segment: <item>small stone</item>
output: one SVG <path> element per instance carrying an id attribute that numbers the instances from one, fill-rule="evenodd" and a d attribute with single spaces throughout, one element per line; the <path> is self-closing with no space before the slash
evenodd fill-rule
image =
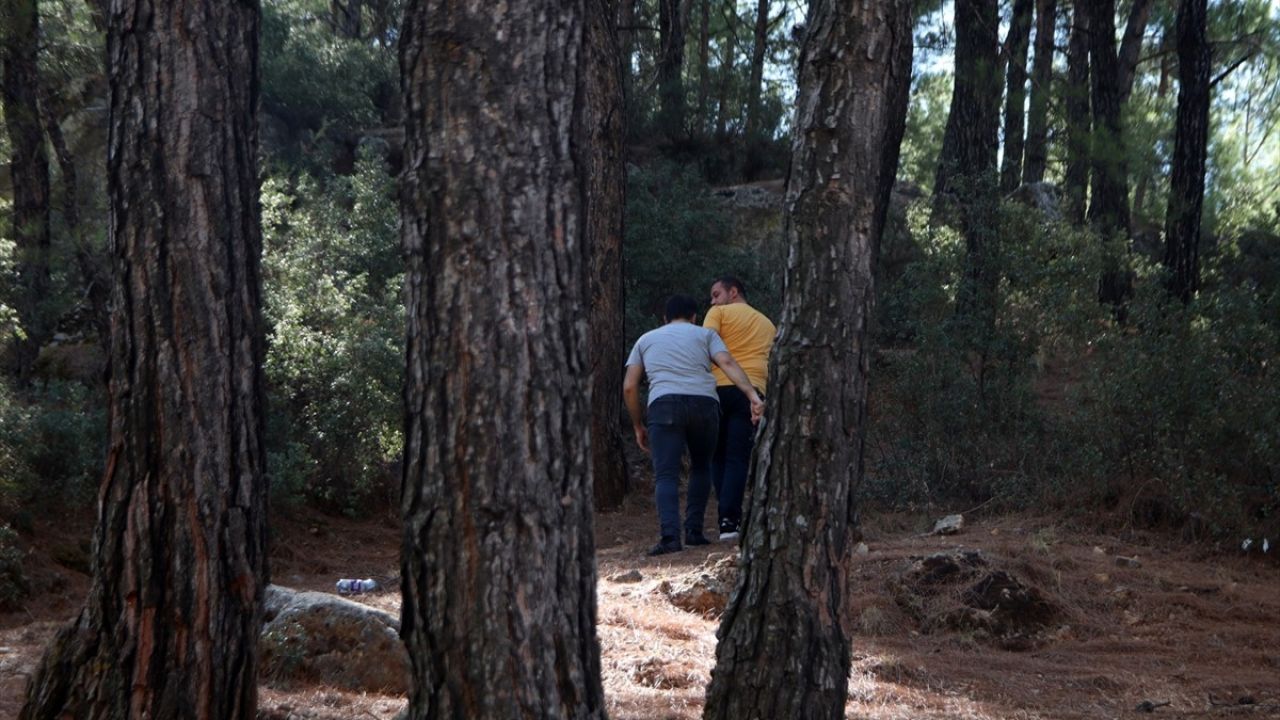
<path id="1" fill-rule="evenodd" d="M 1117 556 L 1115 559 L 1115 563 L 1118 567 L 1137 568 L 1141 567 L 1141 563 L 1137 557 L 1131 557 Z"/>
<path id="2" fill-rule="evenodd" d="M 944 517 L 937 521 L 933 529 L 932 534 L 937 535 L 951 535 L 956 534 L 962 531 L 964 526 L 964 519 L 962 514 L 952 514 Z"/>
<path id="3" fill-rule="evenodd" d="M 1099 546 L 1094 546 L 1092 549 L 1093 553 L 1097 555 L 1106 555 L 1106 550 Z"/>
<path id="4" fill-rule="evenodd" d="M 855 552 L 857 555 L 864 556 L 869 554 L 869 548 L 865 542 L 859 542 L 855 548 Z"/>
<path id="5" fill-rule="evenodd" d="M 609 580 L 616 583 L 636 583 L 642 581 L 644 578 L 643 574 L 637 569 L 633 569 L 623 573 L 618 573 L 610 577 Z"/>
<path id="6" fill-rule="evenodd" d="M 317 536 L 320 534 L 320 530 L 317 526 L 313 526 L 308 530 L 312 536 Z"/>
<path id="7" fill-rule="evenodd" d="M 1099 573 L 1094 575 L 1094 579 L 1098 582 L 1104 584 L 1108 583 L 1110 580 L 1110 576 L 1105 573 Z"/>

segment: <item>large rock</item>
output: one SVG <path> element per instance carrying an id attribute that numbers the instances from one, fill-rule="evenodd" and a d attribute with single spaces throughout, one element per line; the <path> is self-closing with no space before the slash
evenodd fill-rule
<path id="1" fill-rule="evenodd" d="M 736 556 L 727 556 L 717 560 L 711 558 L 692 573 L 674 580 L 661 583 L 658 590 L 667 596 L 672 604 L 686 611 L 712 618 L 718 617 L 724 610 L 737 577 Z"/>
<path id="2" fill-rule="evenodd" d="M 406 649 L 398 636 L 398 620 L 386 612 L 327 593 L 297 591 L 273 585 L 266 590 L 264 627 L 260 640 L 260 673 L 266 683 L 274 687 L 287 687 L 300 681 L 315 682 L 352 691 L 408 693 L 410 667 Z"/>

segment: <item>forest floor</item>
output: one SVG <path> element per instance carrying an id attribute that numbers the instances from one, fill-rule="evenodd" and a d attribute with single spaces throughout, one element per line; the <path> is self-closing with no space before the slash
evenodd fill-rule
<path id="1" fill-rule="evenodd" d="M 926 535 L 932 518 L 894 515 L 867 518 L 864 549 L 851 566 L 853 661 L 847 717 L 877 719 L 1112 718 L 1142 714 L 1138 706 L 1146 702 L 1156 716 L 1186 718 L 1280 717 L 1280 565 L 1272 559 L 1226 553 L 1157 533 L 1081 529 L 1050 518 L 1024 516 L 970 517 L 962 534 L 944 537 Z M 597 516 L 600 637 L 609 714 L 615 720 L 696 719 L 714 660 L 716 620 L 674 607 L 663 585 L 695 578 L 735 549 L 723 543 L 650 560 L 643 552 L 654 540 L 655 517 L 646 498 L 633 498 L 625 512 Z M 357 598 L 397 614 L 399 533 L 393 516 L 357 521 L 307 514 L 278 520 L 273 526 L 273 579 L 293 588 L 331 591 L 336 578 L 374 576 L 389 589 Z M 74 614 L 88 585 L 82 563 L 88 524 L 65 522 L 38 526 L 29 541 L 28 574 L 36 591 L 24 611 L 0 615 L 0 718 L 16 717 L 26 679 L 55 629 Z M 405 705 L 402 697 L 352 693 L 316 686 L 282 690 L 263 686 L 260 717 L 281 720 L 391 719 Z M 1010 629 L 961 604 L 973 577 L 1001 569 L 1025 585 L 1012 591 L 1035 599 L 1034 625 Z M 921 557 L 960 550 L 980 552 L 981 564 L 952 587 L 919 575 Z"/>

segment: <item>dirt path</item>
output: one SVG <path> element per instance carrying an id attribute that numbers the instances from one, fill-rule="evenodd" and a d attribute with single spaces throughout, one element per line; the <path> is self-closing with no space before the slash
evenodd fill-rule
<path id="1" fill-rule="evenodd" d="M 876 719 L 969 718 L 1109 718 L 1145 715 L 1134 709 L 1145 700 L 1156 706 L 1153 716 L 1187 718 L 1280 717 L 1280 567 L 1273 561 L 1219 554 L 1157 535 L 1105 535 L 1034 518 L 979 519 L 953 538 L 922 537 L 924 518 L 876 518 L 867 530 L 867 550 L 852 567 L 854 660 L 847 717 Z M 696 719 L 714 659 L 716 621 L 672 606 L 661 584 L 686 580 L 706 563 L 731 555 L 733 548 L 718 544 L 652 560 L 643 556 L 656 524 L 647 501 L 638 497 L 625 512 L 598 516 L 600 635 L 606 691 L 613 720 Z M 276 522 L 272 573 L 277 584 L 328 591 L 338 576 L 374 576 L 390 589 L 364 597 L 371 604 L 398 613 L 396 582 L 399 536 L 394 516 L 358 522 L 309 515 Z M 959 601 L 960 594 L 944 592 L 919 602 L 902 579 L 915 558 L 958 549 L 980 551 L 984 571 L 1000 569 L 1037 590 L 1054 609 L 1051 619 L 1011 651 L 1010 644 L 965 623 L 938 622 L 928 609 Z M 0 616 L 0 718 L 15 717 L 25 678 L 57 624 L 72 614 L 87 585 L 84 575 L 50 560 L 51 548 L 75 544 L 76 529 L 38 529 L 31 575 L 40 592 L 23 612 Z M 280 690 L 263 687 L 261 717 L 276 719 L 392 718 L 404 705 L 403 698 L 341 692 L 320 686 Z"/>

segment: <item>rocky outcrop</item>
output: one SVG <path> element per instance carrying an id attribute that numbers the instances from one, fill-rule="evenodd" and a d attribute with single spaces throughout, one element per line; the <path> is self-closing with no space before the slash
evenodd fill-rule
<path id="1" fill-rule="evenodd" d="M 260 675 L 265 683 L 274 687 L 288 687 L 301 682 L 314 682 L 353 691 L 408 693 L 410 668 L 407 652 L 398 635 L 398 620 L 386 612 L 327 593 L 297 591 L 273 585 L 266 590 L 264 627 L 260 640 Z"/>

